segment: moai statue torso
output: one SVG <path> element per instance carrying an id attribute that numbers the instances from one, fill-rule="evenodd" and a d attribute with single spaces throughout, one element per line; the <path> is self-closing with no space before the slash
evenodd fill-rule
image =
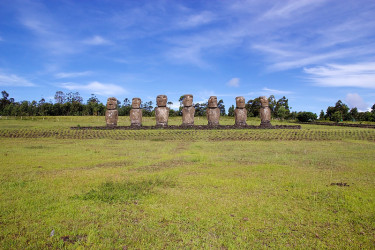
<path id="1" fill-rule="evenodd" d="M 260 110 L 261 126 L 267 126 L 265 127 L 272 126 L 270 122 L 271 118 L 271 111 L 269 107 L 269 102 L 267 97 L 263 96 L 261 97 L 260 98 L 261 106 Z"/>
<path id="2" fill-rule="evenodd" d="M 215 126 L 219 125 L 220 111 L 217 104 L 217 97 L 215 96 L 211 96 L 208 101 L 208 107 L 206 113 L 207 113 L 208 125 L 211 126 Z"/>
<path id="3" fill-rule="evenodd" d="M 248 124 L 246 123 L 247 117 L 247 111 L 245 107 L 245 98 L 241 96 L 240 97 L 236 97 L 236 101 L 235 118 L 235 125 L 238 126 L 245 126 Z"/>
<path id="4" fill-rule="evenodd" d="M 107 108 L 105 116 L 106 121 L 106 125 L 109 127 L 112 127 L 117 126 L 118 117 L 117 104 L 117 100 L 115 97 L 111 97 L 107 99 L 107 103 L 106 108 Z"/>
<path id="5" fill-rule="evenodd" d="M 168 125 L 169 112 L 169 108 L 166 107 L 167 103 L 167 96 L 165 95 L 158 95 L 156 100 L 158 108 L 157 106 L 155 109 L 155 114 L 156 122 L 156 126 L 161 126 L 163 127 Z"/>
<path id="6" fill-rule="evenodd" d="M 130 114 L 131 126 L 142 126 L 142 109 L 140 108 L 141 100 L 140 98 L 133 98 L 132 101 L 132 108 L 130 112 Z"/>
<path id="7" fill-rule="evenodd" d="M 194 125 L 194 121 L 195 109 L 193 106 L 193 95 L 189 94 L 188 94 L 184 96 L 183 102 L 182 117 L 182 125 L 185 126 L 190 126 Z"/>

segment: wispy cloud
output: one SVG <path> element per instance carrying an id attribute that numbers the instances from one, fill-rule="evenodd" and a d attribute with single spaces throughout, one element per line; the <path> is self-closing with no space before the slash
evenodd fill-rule
<path id="1" fill-rule="evenodd" d="M 100 36 L 96 35 L 97 36 L 94 36 L 90 38 L 83 41 L 84 44 L 93 45 L 111 45 L 112 43 L 112 42 Z"/>
<path id="2" fill-rule="evenodd" d="M 35 84 L 25 79 L 14 74 L 4 74 L 0 73 L 0 86 L 4 86 L 21 87 L 30 87 L 35 86 Z"/>
<path id="3" fill-rule="evenodd" d="M 170 49 L 166 54 L 167 57 L 171 60 L 177 63 L 186 64 L 191 64 L 197 66 L 201 68 L 210 68 L 210 66 L 207 62 L 203 60 L 201 53 L 201 49 L 200 46 L 177 46 L 175 47 Z"/>
<path id="4" fill-rule="evenodd" d="M 265 19 L 271 18 L 269 19 L 282 18 L 288 18 L 297 13 L 300 15 L 314 8 L 323 2 L 325 2 L 325 0 L 317 0 L 313 1 L 309 0 L 302 0 L 296 1 L 293 0 L 289 1 L 276 2 L 276 4 L 261 17 Z"/>
<path id="5" fill-rule="evenodd" d="M 268 94 L 283 95 L 291 94 L 294 93 L 290 91 L 278 90 L 274 89 L 270 89 L 266 87 L 262 89 L 262 90 Z"/>
<path id="6" fill-rule="evenodd" d="M 210 23 L 211 22 L 215 19 L 215 15 L 211 12 L 207 11 L 203 11 L 203 12 L 196 14 L 190 15 L 184 18 L 179 23 L 178 21 L 178 26 L 184 28 L 190 28 L 199 26 Z"/>
<path id="7" fill-rule="evenodd" d="M 240 79 L 238 78 L 233 78 L 227 82 L 227 85 L 231 87 L 239 87 L 239 85 Z"/>
<path id="8" fill-rule="evenodd" d="M 79 50 L 76 45 L 76 44 L 66 31 L 66 29 L 56 21 L 52 15 L 47 14 L 51 12 L 40 2 L 24 2 L 18 6 L 19 16 L 19 20 L 21 24 L 32 32 L 38 40 L 35 44 L 44 50 L 49 53 L 56 54 L 68 54 L 77 52 Z"/>
<path id="9" fill-rule="evenodd" d="M 85 71 L 81 72 L 62 72 L 55 74 L 55 77 L 58 78 L 62 79 L 63 78 L 73 78 L 78 77 L 91 75 L 94 72 L 90 71 Z"/>
<path id="10" fill-rule="evenodd" d="M 369 106 L 363 99 L 359 94 L 355 93 L 348 93 L 345 99 L 345 100 L 348 104 L 350 108 L 354 108 L 354 107 L 358 108 L 359 111 L 366 111 L 369 107 Z"/>
<path id="11" fill-rule="evenodd" d="M 102 83 L 95 81 L 88 84 L 80 84 L 68 82 L 69 83 L 64 83 L 60 86 L 63 88 L 74 91 L 82 91 L 103 96 L 116 96 L 127 93 L 127 91 L 122 87 L 118 85 Z"/>
<path id="12" fill-rule="evenodd" d="M 325 66 L 312 67 L 308 68 L 304 68 L 304 72 L 310 76 L 307 78 L 316 84 L 321 86 L 334 87 L 357 87 L 364 88 L 375 89 L 375 63 L 358 63 L 356 64 L 349 64 L 345 65 L 333 64 L 329 64 Z"/>
<path id="13" fill-rule="evenodd" d="M 5 40 L 0 36 L 0 42 Z"/>

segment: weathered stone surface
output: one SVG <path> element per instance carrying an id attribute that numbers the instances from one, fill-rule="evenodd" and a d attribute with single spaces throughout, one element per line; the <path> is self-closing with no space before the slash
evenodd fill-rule
<path id="1" fill-rule="evenodd" d="M 183 104 L 184 106 L 182 110 L 182 125 L 185 126 L 190 126 L 194 125 L 194 121 L 195 109 L 193 106 L 193 95 L 189 94 L 185 94 L 183 100 Z"/>
<path id="2" fill-rule="evenodd" d="M 141 101 L 141 99 L 139 98 L 133 98 L 132 101 L 132 109 L 140 109 Z"/>
<path id="3" fill-rule="evenodd" d="M 107 99 L 107 104 L 106 106 L 107 110 L 113 110 L 117 109 L 117 99 L 115 97 L 111 97 Z"/>
<path id="4" fill-rule="evenodd" d="M 106 124 L 108 127 L 112 127 L 117 126 L 118 116 L 118 111 L 116 110 L 107 110 L 106 113 L 105 117 L 106 119 Z"/>
<path id="5" fill-rule="evenodd" d="M 185 94 L 187 95 L 184 95 L 183 102 L 183 106 L 186 107 L 191 107 L 193 104 L 193 95 L 189 94 Z"/>
<path id="6" fill-rule="evenodd" d="M 156 107 L 155 110 L 156 126 L 163 126 L 163 127 L 168 125 L 169 112 L 169 108 L 165 107 Z"/>
<path id="7" fill-rule="evenodd" d="M 106 106 L 107 108 L 105 117 L 106 121 L 106 125 L 110 127 L 117 126 L 118 117 L 117 104 L 117 100 L 115 97 L 111 97 L 107 99 L 107 104 Z"/>
<path id="8" fill-rule="evenodd" d="M 132 108 L 130 112 L 131 127 L 132 126 L 142 126 L 142 109 L 140 109 L 141 99 L 139 98 L 133 98 L 132 101 Z"/>
<path id="9" fill-rule="evenodd" d="M 167 96 L 165 95 L 158 95 L 156 99 L 157 105 L 159 107 L 166 107 L 167 103 Z"/>
<path id="10" fill-rule="evenodd" d="M 234 112 L 235 114 L 235 125 L 238 126 L 245 126 L 248 124 L 246 123 L 247 117 L 247 111 L 245 108 L 245 98 L 241 96 L 237 96 L 239 97 L 236 97 L 236 108 Z"/>
<path id="11" fill-rule="evenodd" d="M 246 105 L 245 100 L 245 98 L 241 96 L 237 96 L 239 97 L 236 97 L 236 108 L 240 108 L 239 109 L 245 108 L 245 103 Z"/>
<path id="12" fill-rule="evenodd" d="M 185 126 L 190 126 L 194 125 L 194 122 L 195 108 L 192 106 L 188 107 L 184 107 L 182 110 L 182 125 Z"/>
<path id="13" fill-rule="evenodd" d="M 155 108 L 155 114 L 156 122 L 156 126 L 167 126 L 168 124 L 169 112 L 169 108 L 166 107 L 167 101 L 167 96 L 165 95 L 158 95 L 156 99 L 157 105 L 158 107 Z"/>
<path id="14" fill-rule="evenodd" d="M 260 98 L 261 106 L 260 110 L 261 124 L 259 125 L 264 126 L 272 126 L 270 122 L 271 118 L 271 111 L 269 107 L 269 102 L 267 97 L 263 96 L 261 97 Z"/>
<path id="15" fill-rule="evenodd" d="M 215 126 L 219 125 L 220 111 L 220 109 L 216 107 L 217 108 L 207 108 L 206 115 L 207 113 L 208 125 L 211 126 Z"/>
<path id="16" fill-rule="evenodd" d="M 247 110 L 244 108 L 236 108 L 234 112 L 235 112 L 235 125 L 238 126 L 245 126 L 248 124 L 246 123 L 247 117 Z"/>
<path id="17" fill-rule="evenodd" d="M 217 108 L 218 106 L 217 101 L 217 97 L 215 96 L 211 96 L 208 101 L 208 108 Z"/>
<path id="18" fill-rule="evenodd" d="M 131 109 L 130 114 L 131 126 L 142 126 L 142 109 Z"/>

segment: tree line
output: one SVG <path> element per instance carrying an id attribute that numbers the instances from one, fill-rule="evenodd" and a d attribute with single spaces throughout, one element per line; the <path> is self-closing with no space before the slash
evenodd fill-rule
<path id="1" fill-rule="evenodd" d="M 2 96 L 0 100 L 0 115 L 7 116 L 83 116 L 88 115 L 101 116 L 105 115 L 106 105 L 100 102 L 93 93 L 85 104 L 82 98 L 78 92 L 73 92 L 65 93 L 61 91 L 56 92 L 54 98 L 54 103 L 48 102 L 43 98 L 38 101 L 24 101 L 16 102 L 14 98 L 10 98 L 8 93 L 5 90 L 1 92 Z M 319 116 L 319 120 L 342 121 L 375 121 L 375 103 L 372 107 L 372 111 L 360 112 L 355 108 L 350 108 L 340 100 L 333 106 L 328 106 L 326 113 L 322 110 Z M 285 96 L 277 100 L 272 94 L 268 99 L 272 117 L 272 119 L 310 121 L 317 120 L 318 116 L 314 113 L 310 112 L 301 112 L 291 111 L 288 100 Z M 248 100 L 245 106 L 248 113 L 248 117 L 259 117 L 261 104 L 259 96 L 257 98 Z M 131 108 L 131 99 L 125 98 L 122 102 L 118 100 L 118 111 L 120 116 L 129 116 Z M 141 105 L 143 116 L 155 116 L 154 104 L 151 100 L 147 102 L 142 102 Z M 224 102 L 221 98 L 218 102 L 218 107 L 222 116 L 234 116 L 235 105 L 231 105 L 226 113 Z M 195 116 L 205 116 L 208 106 L 208 102 L 194 103 L 195 111 Z M 170 109 L 170 116 L 182 116 L 183 102 L 183 95 L 179 99 L 179 110 Z M 174 104 L 168 101 L 167 105 L 170 107 Z"/>

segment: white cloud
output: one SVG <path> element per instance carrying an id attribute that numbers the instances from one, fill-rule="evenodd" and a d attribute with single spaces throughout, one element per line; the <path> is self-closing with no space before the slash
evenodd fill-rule
<path id="1" fill-rule="evenodd" d="M 274 89 L 270 89 L 266 87 L 262 89 L 264 91 L 270 94 L 283 95 L 291 94 L 294 92 L 288 91 L 278 90 Z"/>
<path id="2" fill-rule="evenodd" d="M 358 108 L 358 110 L 362 111 L 366 111 L 369 107 L 365 101 L 362 98 L 359 94 L 355 93 L 348 93 L 345 99 L 345 100 L 348 104 L 350 108 L 354 108 L 354 107 Z"/>
<path id="3" fill-rule="evenodd" d="M 62 87 L 69 90 L 79 91 L 83 91 L 86 92 L 103 96 L 112 96 L 119 95 L 127 93 L 127 92 L 123 87 L 113 84 L 106 84 L 95 81 L 85 85 L 68 82 L 69 83 L 64 83 L 60 86 Z"/>
<path id="4" fill-rule="evenodd" d="M 345 65 L 333 64 L 329 64 L 325 66 L 314 67 L 308 68 L 304 68 L 304 72 L 311 76 L 307 77 L 317 85 L 331 87 L 355 87 L 375 89 L 375 63 L 358 63 L 356 64 L 349 64 Z"/>
<path id="5" fill-rule="evenodd" d="M 240 79 L 238 78 L 232 78 L 231 80 L 227 82 L 227 85 L 231 87 L 239 87 L 239 85 Z"/>
<path id="6" fill-rule="evenodd" d="M 85 76 L 90 75 L 93 73 L 90 71 L 85 71 L 81 72 L 62 72 L 55 74 L 55 77 L 60 78 L 71 78 Z"/>
<path id="7" fill-rule="evenodd" d="M 87 39 L 83 41 L 84 44 L 93 45 L 108 45 L 113 44 L 108 40 L 107 40 L 102 37 L 97 35 L 98 36 L 95 36 L 91 38 Z"/>
<path id="8" fill-rule="evenodd" d="M 1 74 L 0 72 L 0 86 L 4 86 L 21 87 L 31 87 L 36 85 L 33 83 L 23 78 L 13 74 L 8 75 L 6 74 Z"/>

